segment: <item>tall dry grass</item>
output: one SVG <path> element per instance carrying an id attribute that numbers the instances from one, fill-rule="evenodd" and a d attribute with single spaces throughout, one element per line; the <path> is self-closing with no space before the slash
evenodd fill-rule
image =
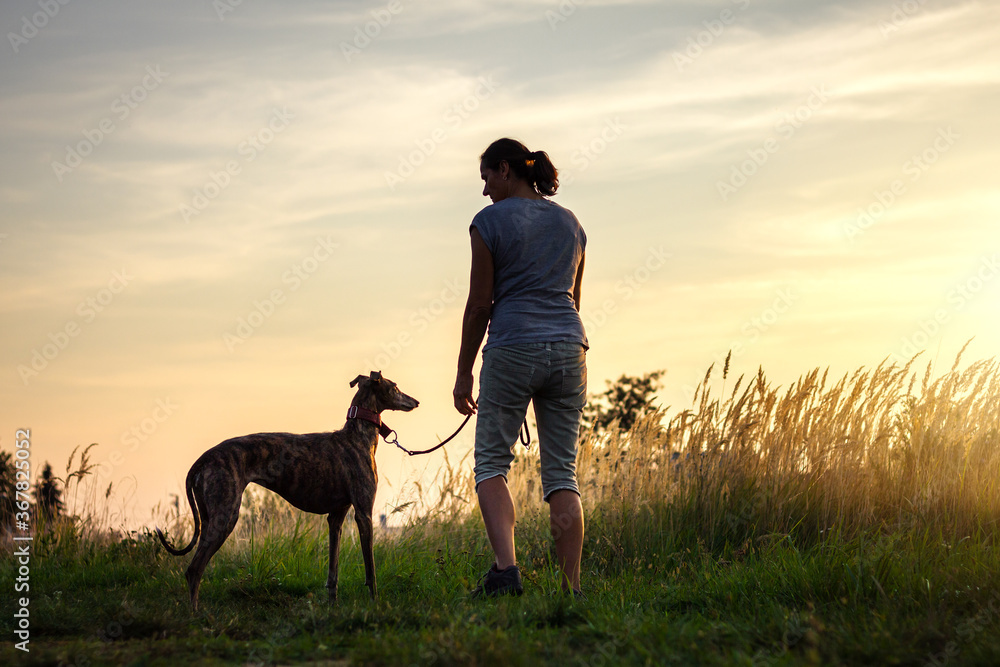
<path id="1" fill-rule="evenodd" d="M 956 541 L 968 536 L 991 542 L 1000 517 L 1000 369 L 994 360 L 975 362 L 959 370 L 960 353 L 950 371 L 933 380 L 930 365 L 921 373 L 914 366 L 886 363 L 833 379 L 817 368 L 785 388 L 772 386 L 763 373 L 738 379 L 728 391 L 727 367 L 720 375 L 724 392 L 713 392 L 713 369 L 709 368 L 690 408 L 671 415 L 659 412 L 640 419 L 629 432 L 587 433 L 581 438 L 577 472 L 587 519 L 588 547 L 618 559 L 654 552 L 668 552 L 696 544 L 717 553 L 744 549 L 772 538 L 788 536 L 805 545 L 836 536 L 849 539 L 875 531 L 932 535 Z M 484 545 L 469 455 L 454 463 L 446 453 L 436 479 L 422 486 L 417 480 L 402 490 L 398 510 L 407 519 L 403 537 L 417 544 L 449 535 L 479 551 Z M 303 514 L 268 492 L 248 490 L 231 546 L 236 550 L 278 537 L 325 542 L 326 518 Z M 526 454 L 520 447 L 508 481 L 519 515 L 519 549 L 545 554 L 550 546 L 547 506 L 541 500 L 538 451 L 535 445 Z M 67 501 L 73 517 L 73 537 L 115 536 L 107 502 L 112 490 L 92 487 L 86 449 L 75 472 L 67 468 Z M 160 510 L 158 521 L 178 544 L 191 534 L 190 512 L 182 500 L 177 512 Z M 351 520 L 347 520 L 347 539 L 352 539 Z"/>
<path id="2" fill-rule="evenodd" d="M 94 474 L 97 465 L 91 462 L 90 452 L 98 443 L 93 443 L 84 447 L 78 446 L 73 449 L 66 464 L 64 476 L 54 475 L 59 491 L 63 509 L 60 514 L 49 517 L 36 506 L 33 512 L 33 530 L 39 539 L 38 543 L 43 550 L 50 548 L 72 547 L 82 540 L 102 544 L 119 539 L 122 534 L 114 528 L 123 522 L 123 515 L 115 505 L 114 485 L 109 483 L 105 488 L 100 484 Z"/>
<path id="3" fill-rule="evenodd" d="M 791 536 L 800 544 L 811 544 L 835 535 L 846 540 L 876 532 L 928 534 L 956 541 L 968 536 L 991 540 L 1000 518 L 1000 373 L 996 361 L 978 361 L 959 371 L 961 352 L 950 371 L 932 381 L 930 365 L 921 374 L 909 364 L 886 363 L 833 379 L 817 368 L 785 388 L 771 386 L 763 372 L 738 379 L 726 394 L 713 393 L 711 367 L 698 389 L 691 407 L 672 416 L 660 412 L 639 420 L 629 432 L 590 433 L 580 440 L 578 476 L 588 523 L 588 541 L 595 549 L 606 548 L 611 555 L 640 554 L 698 544 L 717 552 L 745 548 L 771 538 Z M 548 511 L 541 499 L 536 449 L 518 455 L 508 480 L 520 516 L 519 531 L 540 550 L 548 541 Z M 422 516 L 441 530 L 477 521 L 471 471 L 447 465 L 438 484 L 444 491 Z M 723 385 L 731 381 L 723 371 Z"/>

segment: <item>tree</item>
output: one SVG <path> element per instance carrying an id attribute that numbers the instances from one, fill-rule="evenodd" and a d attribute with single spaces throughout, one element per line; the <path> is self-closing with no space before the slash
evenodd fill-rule
<path id="1" fill-rule="evenodd" d="M 659 379 L 665 374 L 666 370 L 657 370 L 638 377 L 623 375 L 615 382 L 607 381 L 608 389 L 600 394 L 592 395 L 583 411 L 583 423 L 586 428 L 591 428 L 598 433 L 604 433 L 617 419 L 619 430 L 629 431 L 637 420 L 656 411 L 658 407 L 654 404 L 655 394 L 663 386 Z"/>
<path id="2" fill-rule="evenodd" d="M 57 478 L 53 475 L 51 464 L 46 462 L 42 472 L 34 487 L 34 492 L 36 507 L 42 518 L 49 520 L 62 514 L 64 507 L 62 499 L 62 492 L 57 483 Z"/>
<path id="3" fill-rule="evenodd" d="M 11 525 L 14 517 L 16 496 L 16 476 L 13 456 L 8 452 L 0 452 L 0 530 Z"/>

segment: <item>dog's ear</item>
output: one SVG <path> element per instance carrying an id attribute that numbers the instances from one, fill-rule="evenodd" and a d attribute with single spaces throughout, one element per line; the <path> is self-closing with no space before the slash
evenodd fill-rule
<path id="1" fill-rule="evenodd" d="M 372 371 L 370 375 L 371 380 L 376 382 L 380 382 L 383 378 L 380 371 Z"/>
<path id="2" fill-rule="evenodd" d="M 350 382 L 350 386 L 353 388 L 354 387 L 359 383 L 363 381 L 368 381 L 366 380 L 370 379 L 363 375 L 360 375 Z"/>

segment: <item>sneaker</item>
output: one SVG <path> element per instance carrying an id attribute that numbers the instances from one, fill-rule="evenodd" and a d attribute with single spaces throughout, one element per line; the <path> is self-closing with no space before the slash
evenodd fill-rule
<path id="1" fill-rule="evenodd" d="M 511 566 L 502 570 L 498 570 L 494 562 L 489 571 L 479 580 L 479 585 L 471 594 L 471 598 L 476 599 L 484 597 L 494 597 L 511 594 L 518 596 L 522 595 L 523 589 L 520 571 L 516 565 Z"/>

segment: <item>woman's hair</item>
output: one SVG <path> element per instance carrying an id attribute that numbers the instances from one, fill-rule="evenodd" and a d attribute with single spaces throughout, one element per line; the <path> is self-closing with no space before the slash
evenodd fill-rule
<path id="1" fill-rule="evenodd" d="M 527 182 L 540 194 L 546 196 L 554 195 L 558 187 L 558 173 L 547 154 L 543 151 L 530 151 L 521 142 L 508 138 L 502 138 L 495 141 L 485 150 L 480 159 L 484 166 L 491 169 L 498 169 L 501 162 L 507 162 L 512 172 L 519 178 Z"/>

